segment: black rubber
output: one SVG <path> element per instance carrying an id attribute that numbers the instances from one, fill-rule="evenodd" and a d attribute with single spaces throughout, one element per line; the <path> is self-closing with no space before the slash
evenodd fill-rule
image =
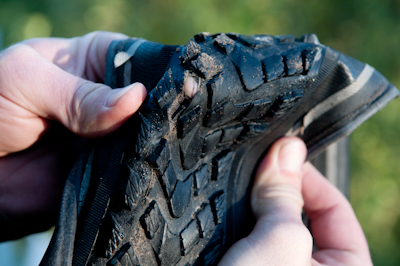
<path id="1" fill-rule="evenodd" d="M 128 50 L 138 40 L 132 39 L 112 43 L 110 47 L 107 62 L 106 83 L 113 87 L 120 87 L 139 81 L 147 85 L 149 93 L 144 104 L 128 123 L 132 131 L 123 128 L 104 144 L 95 147 L 93 163 L 85 165 L 92 168 L 90 185 L 78 219 L 73 261 L 72 265 L 215 265 L 232 244 L 249 233 L 254 223 L 249 201 L 253 172 L 259 160 L 273 142 L 286 134 L 298 135 L 305 141 L 312 155 L 352 130 L 398 94 L 397 89 L 375 70 L 330 48 L 319 44 L 315 35 L 306 35 L 299 39 L 289 36 L 221 34 L 210 35 L 203 33 L 197 35 L 184 46 L 166 46 L 144 41 L 126 63 L 116 66 L 114 60 L 117 54 Z M 199 83 L 199 90 L 193 99 L 186 96 L 182 88 L 186 77 L 192 77 Z M 109 179 L 114 183 L 106 186 L 110 199 L 97 200 L 98 191 Z M 129 139 L 122 154 L 116 143 L 123 143 L 127 133 Z M 146 69 L 147 75 L 137 76 L 136 69 Z M 325 102 L 332 103 L 325 111 L 320 111 Z M 150 87 L 154 80 L 159 80 L 154 88 Z M 139 49 L 150 54 L 145 58 Z M 157 58 L 163 58 L 159 64 Z"/>

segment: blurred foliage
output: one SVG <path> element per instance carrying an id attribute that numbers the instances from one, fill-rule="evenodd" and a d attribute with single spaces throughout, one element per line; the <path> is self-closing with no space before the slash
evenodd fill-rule
<path id="1" fill-rule="evenodd" d="M 27 38 L 48 36 L 67 37 L 82 35 L 94 30 L 119 31 L 131 36 L 143 37 L 155 41 L 171 44 L 183 44 L 196 33 L 201 31 L 220 32 L 239 32 L 245 34 L 265 33 L 277 35 L 288 34 L 299 36 L 305 33 L 317 33 L 321 42 L 373 66 L 400 88 L 400 0 L 338 0 L 334 1 L 300 0 L 248 0 L 149 0 L 145 1 L 135 0 L 51 0 L 0 0 L 0 28 L 5 45 L 10 45 Z M 351 193 L 351 201 L 367 236 L 375 265 L 400 265 L 400 207 L 400 178 L 397 178 L 400 172 L 400 101 L 395 101 L 356 130 L 351 137 L 352 178 Z"/>

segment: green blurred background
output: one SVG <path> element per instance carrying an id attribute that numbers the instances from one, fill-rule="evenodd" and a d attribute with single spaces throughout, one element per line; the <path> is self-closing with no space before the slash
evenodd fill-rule
<path id="1" fill-rule="evenodd" d="M 218 0 L 129 0 L 116 0 L 112 1 L 100 0 L 0 0 L 0 27 L 3 44 L 7 46 L 28 38 L 53 36 L 62 37 L 71 37 L 85 34 L 95 30 L 117 31 L 130 35 L 170 44 L 185 44 L 195 33 L 203 31 L 216 32 L 237 32 L 245 34 L 267 33 L 276 35 L 289 34 L 299 36 L 305 33 L 316 33 L 321 42 L 373 66 L 400 88 L 400 0 L 338 0 L 334 1 L 300 0 Z M 397 99 L 351 134 L 351 202 L 367 236 L 375 265 L 400 265 L 400 178 L 397 178 L 400 172 L 400 101 Z"/>

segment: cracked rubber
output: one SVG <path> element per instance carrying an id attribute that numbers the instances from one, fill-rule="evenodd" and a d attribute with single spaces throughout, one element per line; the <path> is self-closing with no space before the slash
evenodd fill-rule
<path id="1" fill-rule="evenodd" d="M 117 158 L 121 163 L 115 170 L 120 174 L 114 177 L 114 192 L 104 206 L 104 212 L 90 218 L 100 222 L 89 224 L 85 222 L 94 204 L 94 190 L 102 186 L 92 180 L 98 178 L 93 173 L 90 187 L 79 217 L 73 265 L 215 265 L 227 249 L 235 242 L 248 234 L 254 224 L 249 202 L 253 173 L 257 163 L 273 142 L 284 135 L 297 135 L 305 141 L 312 155 L 352 130 L 398 94 L 396 88 L 372 68 L 319 43 L 315 35 L 306 35 L 299 39 L 289 36 L 222 34 L 213 35 L 202 33 L 195 36 L 185 46 L 153 48 L 168 55 L 169 61 L 156 70 L 163 74 L 155 86 L 150 88 L 146 101 L 129 122 L 132 129 L 124 153 Z M 139 70 L 136 55 L 115 69 L 113 62 L 116 53 L 129 49 L 135 39 L 114 43 L 110 46 L 106 82 L 115 88 L 139 81 L 150 87 L 155 77 L 133 75 L 133 69 Z M 186 96 L 182 88 L 187 76 L 193 77 L 200 87 L 193 99 Z M 108 146 L 114 146 L 112 139 L 106 148 L 96 147 L 92 167 L 96 169 L 96 152 L 107 158 Z M 341 90 L 350 90 L 352 95 L 340 98 Z M 83 242 L 91 248 L 85 250 L 78 244 Z M 94 231 L 95 237 L 88 237 L 90 231 Z M 108 164 L 104 158 L 98 164 Z M 324 100 L 328 104 L 320 107 Z M 100 223 L 100 227 L 90 227 Z M 332 107 L 324 109 L 330 103 Z"/>

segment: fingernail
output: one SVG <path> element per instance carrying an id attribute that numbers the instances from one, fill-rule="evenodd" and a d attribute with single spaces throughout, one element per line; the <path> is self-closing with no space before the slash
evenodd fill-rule
<path id="1" fill-rule="evenodd" d="M 133 83 L 135 84 L 131 84 L 131 85 L 124 88 L 118 89 L 115 90 L 114 94 L 111 95 L 108 99 L 106 103 L 106 106 L 111 108 L 115 106 L 120 98 L 126 93 L 133 88 L 138 85 L 142 85 L 139 83 Z"/>
<path id="2" fill-rule="evenodd" d="M 281 170 L 284 170 L 289 172 L 296 173 L 302 170 L 302 167 L 304 163 L 306 153 L 305 150 L 305 145 L 301 142 L 298 140 L 292 140 L 285 144 L 281 148 L 278 155 L 278 163 Z"/>
<path id="3" fill-rule="evenodd" d="M 198 84 L 193 77 L 188 77 L 185 79 L 184 86 L 184 90 L 186 94 L 188 97 L 193 98 L 197 92 L 198 90 Z"/>

